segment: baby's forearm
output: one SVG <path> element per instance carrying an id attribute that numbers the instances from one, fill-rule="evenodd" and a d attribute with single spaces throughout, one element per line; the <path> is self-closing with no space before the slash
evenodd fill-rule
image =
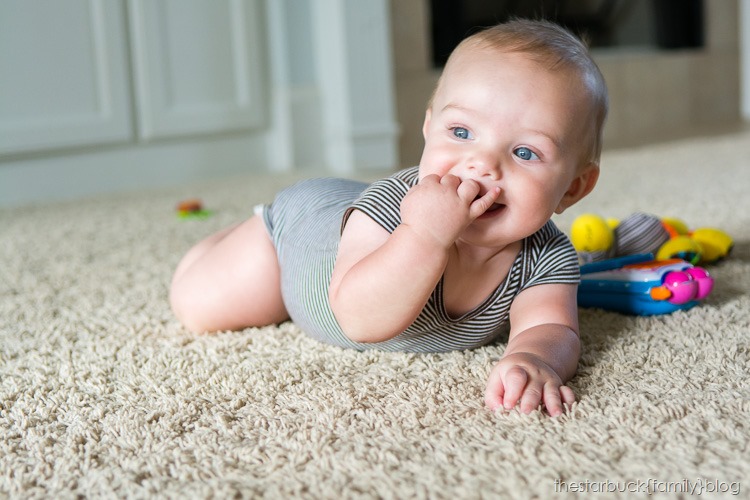
<path id="1" fill-rule="evenodd" d="M 357 342 L 380 342 L 393 337 L 404 331 L 417 317 L 425 305 L 443 273 L 448 260 L 448 249 L 436 247 L 433 243 L 424 240 L 408 226 L 400 225 L 382 246 L 352 267 L 337 284 L 332 283 L 329 296 L 332 309 L 339 324 L 346 335 Z"/>
<path id="2" fill-rule="evenodd" d="M 530 328 L 519 333 L 510 340 L 503 356 L 507 357 L 514 354 L 525 353 L 533 355 L 537 357 L 555 371 L 563 382 L 570 380 L 575 375 L 580 355 L 580 340 L 578 334 L 568 326 L 557 324 L 542 324 Z"/>

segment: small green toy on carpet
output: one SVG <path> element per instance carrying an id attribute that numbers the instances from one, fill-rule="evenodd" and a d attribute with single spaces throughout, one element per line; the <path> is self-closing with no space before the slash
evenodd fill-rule
<path id="1" fill-rule="evenodd" d="M 710 294 L 715 282 L 706 270 L 694 264 L 711 264 L 729 255 L 733 245 L 732 237 L 717 228 L 701 228 L 691 231 L 683 221 L 674 218 L 662 219 L 645 213 L 636 213 L 621 221 L 606 219 L 594 214 L 584 214 L 575 219 L 571 228 L 571 240 L 579 255 L 582 277 L 578 292 L 579 305 L 583 307 L 597 307 L 629 314 L 644 315 L 664 314 L 691 308 Z"/>

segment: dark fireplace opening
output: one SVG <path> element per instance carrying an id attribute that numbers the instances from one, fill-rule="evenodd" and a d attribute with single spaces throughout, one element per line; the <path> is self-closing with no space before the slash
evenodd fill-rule
<path id="1" fill-rule="evenodd" d="M 431 0 L 433 63 L 435 67 L 443 67 L 449 54 L 462 39 L 485 27 L 517 17 L 550 20 L 566 27 L 587 41 L 592 48 L 633 46 L 650 47 L 668 50 L 701 48 L 704 43 L 704 17 L 703 0 Z"/>

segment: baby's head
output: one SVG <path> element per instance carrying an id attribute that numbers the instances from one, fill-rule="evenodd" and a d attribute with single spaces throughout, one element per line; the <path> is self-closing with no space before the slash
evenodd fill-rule
<path id="1" fill-rule="evenodd" d="M 567 31 L 551 23 L 519 20 L 499 25 L 476 34 L 461 43 L 450 57 L 427 109 L 423 129 L 425 144 L 419 166 L 420 179 L 433 174 L 442 177 L 449 174 L 479 184 L 479 196 L 500 187 L 500 194 L 492 208 L 471 225 L 486 228 L 494 237 L 476 240 L 495 245 L 521 240 L 537 231 L 556 213 L 561 213 L 587 195 L 594 187 L 598 179 L 602 131 L 607 112 L 607 89 L 601 74 L 582 43 Z"/>
<path id="2" fill-rule="evenodd" d="M 463 40 L 451 55 L 427 107 L 431 109 L 435 101 L 440 95 L 445 79 L 461 79 L 461 62 L 469 55 L 482 51 L 509 53 L 522 55 L 538 63 L 541 70 L 545 70 L 549 73 L 560 74 L 561 78 L 576 79 L 575 87 L 585 94 L 587 105 L 576 108 L 579 119 L 587 122 L 586 144 L 578 144 L 582 149 L 582 168 L 593 163 L 598 166 L 602 148 L 603 130 L 608 110 L 608 94 L 606 84 L 598 67 L 591 57 L 585 44 L 565 29 L 550 22 L 518 19 L 485 29 Z"/>

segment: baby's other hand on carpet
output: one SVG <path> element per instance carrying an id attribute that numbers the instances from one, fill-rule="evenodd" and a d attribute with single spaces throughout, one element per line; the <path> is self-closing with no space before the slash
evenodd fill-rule
<path id="1" fill-rule="evenodd" d="M 548 413 L 553 417 L 562 415 L 564 411 L 563 404 L 572 405 L 575 401 L 575 395 L 570 387 L 564 385 L 556 372 L 535 355 L 524 353 L 515 353 L 501 359 L 493 368 L 488 379 L 485 395 L 485 404 L 493 411 L 502 408 L 508 410 L 519 404 L 521 413 L 527 414 L 538 408 L 539 404 L 543 403 Z"/>

